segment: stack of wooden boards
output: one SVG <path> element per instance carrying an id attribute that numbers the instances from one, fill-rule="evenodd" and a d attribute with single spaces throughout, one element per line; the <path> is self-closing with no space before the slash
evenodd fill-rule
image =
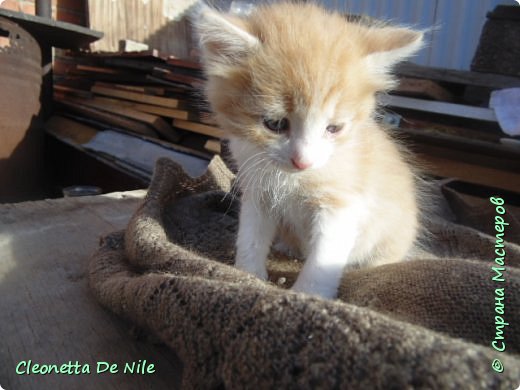
<path id="1" fill-rule="evenodd" d="M 401 82 L 400 86 L 390 94 L 381 96 L 380 101 L 385 105 L 385 114 L 389 122 L 401 128 L 401 132 L 406 135 L 427 171 L 441 177 L 455 177 L 471 183 L 520 192 L 520 139 L 503 134 L 494 112 L 489 106 L 490 95 L 493 91 L 510 88 L 520 87 L 520 78 L 502 75 L 435 68 L 421 66 L 405 63 L 398 66 L 395 71 Z"/>
<path id="2" fill-rule="evenodd" d="M 72 120 L 100 129 L 116 129 L 163 140 L 185 150 L 205 154 L 219 153 L 222 133 L 217 127 L 201 91 L 204 79 L 199 62 L 162 57 L 154 50 L 142 52 L 101 54 L 71 53 L 65 59 L 65 70 L 56 77 L 55 99 L 61 114 Z M 495 90 L 520 86 L 520 78 L 464 71 L 431 68 L 406 63 L 395 68 L 401 84 L 391 93 L 379 96 L 386 116 L 393 125 L 401 128 L 430 173 L 444 177 L 457 177 L 467 182 L 516 191 L 520 188 L 520 147 L 514 144 L 520 141 L 509 137 L 501 131 L 493 110 L 489 108 L 490 93 Z"/>
<path id="3" fill-rule="evenodd" d="M 216 126 L 206 105 L 201 97 L 201 86 L 203 76 L 199 65 L 193 61 L 162 57 L 155 50 L 145 52 L 100 54 L 74 53 L 60 57 L 60 72 L 55 75 L 54 97 L 58 114 L 85 125 L 91 126 L 99 130 L 114 129 L 163 140 L 199 152 L 214 153 L 219 152 L 219 139 L 222 133 Z"/>

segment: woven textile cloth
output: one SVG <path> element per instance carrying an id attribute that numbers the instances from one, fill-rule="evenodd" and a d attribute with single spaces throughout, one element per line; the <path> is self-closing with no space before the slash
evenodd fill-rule
<path id="1" fill-rule="evenodd" d="M 489 200 L 463 195 L 447 187 L 442 190 L 443 216 L 432 218 L 428 224 L 430 247 L 423 246 L 408 262 L 346 272 L 336 301 L 288 291 L 302 265 L 301 261 L 273 251 L 268 262 L 270 282 L 265 282 L 232 267 L 238 221 L 239 202 L 230 194 L 234 176 L 217 156 L 211 163 L 205 175 L 195 179 L 188 177 L 177 164 L 165 159 L 159 160 L 147 195 L 124 232 L 116 232 L 105 237 L 90 263 L 90 285 L 96 297 L 103 306 L 156 335 L 183 359 L 183 388 L 276 389 L 516 389 L 520 383 L 520 214 L 516 208 L 506 205 L 502 216 Z M 505 269 L 495 262 L 497 240 L 495 226 L 497 215 L 506 220 L 504 235 Z"/>

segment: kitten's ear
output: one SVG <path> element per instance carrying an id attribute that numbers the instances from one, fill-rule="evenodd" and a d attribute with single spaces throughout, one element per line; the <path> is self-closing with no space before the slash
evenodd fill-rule
<path id="1" fill-rule="evenodd" d="M 367 49 L 368 54 L 366 58 L 369 66 L 378 72 L 385 73 L 395 64 L 409 57 L 423 47 L 423 32 L 412 30 L 407 28 L 395 27 L 374 27 L 368 29 L 366 37 L 367 39 Z"/>
<path id="2" fill-rule="evenodd" d="M 260 45 L 259 39 L 247 31 L 247 26 L 244 20 L 233 16 L 221 13 L 207 6 L 201 6 L 194 17 L 194 25 L 200 41 L 202 52 L 202 58 L 206 65 L 206 69 L 210 74 L 215 73 L 219 73 L 230 65 L 235 65 L 253 51 Z"/>

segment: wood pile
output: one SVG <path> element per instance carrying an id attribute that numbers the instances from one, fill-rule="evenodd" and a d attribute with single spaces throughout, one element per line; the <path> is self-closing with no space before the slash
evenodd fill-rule
<path id="1" fill-rule="evenodd" d="M 400 81 L 399 87 L 387 95 L 382 95 L 379 100 L 384 106 L 383 115 L 385 120 L 400 129 L 410 141 L 414 150 L 429 172 L 441 177 L 456 177 L 470 183 L 484 185 L 516 192 L 520 192 L 520 137 L 510 137 L 502 131 L 494 111 L 489 104 L 492 91 L 520 87 L 520 78 L 495 74 L 434 68 L 405 63 L 395 68 Z"/>
<path id="2" fill-rule="evenodd" d="M 60 58 L 61 63 L 55 76 L 54 97 L 57 115 L 65 116 L 81 125 L 77 129 L 84 129 L 85 125 L 101 130 L 113 129 L 165 141 L 179 146 L 184 150 L 193 150 L 196 154 L 205 153 L 209 158 L 212 153 L 219 152 L 219 139 L 222 133 L 217 127 L 202 96 L 201 86 L 204 79 L 199 64 L 193 61 L 162 57 L 154 50 L 142 52 L 136 52 L 103 54 L 71 53 Z"/>
<path id="3" fill-rule="evenodd" d="M 99 130 L 114 129 L 168 142 L 181 150 L 209 157 L 220 152 L 220 139 L 223 133 L 216 125 L 200 90 L 204 79 L 199 63 L 193 61 L 161 57 L 155 50 L 142 52 L 99 54 L 70 53 L 65 60 L 66 66 L 56 78 L 55 97 L 59 115 Z M 457 177 L 467 182 L 519 192 L 520 187 L 520 140 L 508 136 L 502 132 L 493 109 L 489 108 L 490 95 L 495 90 L 520 86 L 520 78 L 500 75 L 432 68 L 406 63 L 397 67 L 396 71 L 401 85 L 389 94 L 382 95 L 378 98 L 384 106 L 384 120 L 401 129 L 431 174 L 443 177 Z"/>

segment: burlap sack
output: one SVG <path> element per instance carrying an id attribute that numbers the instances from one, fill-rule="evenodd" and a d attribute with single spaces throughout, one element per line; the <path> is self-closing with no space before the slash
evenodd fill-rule
<path id="1" fill-rule="evenodd" d="M 515 389 L 520 383 L 520 295 L 520 248 L 517 242 L 506 243 L 506 269 L 503 273 L 504 282 L 492 281 L 495 239 L 493 235 L 495 208 L 487 201 L 463 196 L 449 189 L 443 190 L 455 221 L 439 218 L 428 222 L 433 246 L 409 262 L 353 271 L 345 274 L 337 301 L 325 300 L 288 290 L 302 263 L 272 251 L 269 262 L 270 284 L 231 267 L 238 219 L 238 203 L 230 193 L 233 177 L 219 158 L 215 158 L 204 176 L 197 179 L 188 178 L 177 165 L 166 159 L 159 160 L 148 194 L 125 231 L 106 236 L 90 263 L 90 284 L 100 304 L 138 325 L 147 328 L 173 349 L 184 360 L 183 388 L 276 389 Z M 502 327 L 506 351 L 500 352 L 490 347 L 496 336 L 495 288 L 504 288 L 503 317 L 508 324 Z M 506 206 L 508 224 L 505 239 L 517 239 L 520 232 L 517 211 Z M 499 359 L 504 369 L 500 374 L 492 368 L 501 366 L 495 359 Z"/>

